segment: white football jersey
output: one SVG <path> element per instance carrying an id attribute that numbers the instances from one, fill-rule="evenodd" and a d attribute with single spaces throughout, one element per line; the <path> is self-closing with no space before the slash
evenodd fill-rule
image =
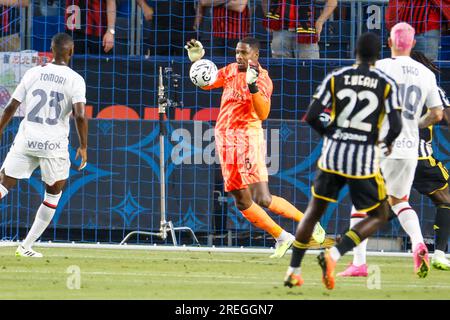
<path id="1" fill-rule="evenodd" d="M 406 159 L 414 159 L 418 157 L 419 135 L 419 128 L 418 123 L 424 107 L 433 108 L 437 107 L 442 108 L 442 102 L 439 93 L 436 78 L 433 72 L 420 63 L 407 56 L 396 57 L 384 59 L 376 62 L 376 67 L 395 80 L 399 88 L 402 102 L 402 130 L 400 134 L 394 142 L 393 150 L 389 158 Z M 389 123 L 386 119 L 382 125 L 380 137 L 385 138 L 389 128 Z"/>
<path id="2" fill-rule="evenodd" d="M 43 66 L 37 66 L 27 71 L 11 97 L 25 104 L 25 115 L 21 123 L 13 146 L 16 150 L 30 155 L 49 158 L 68 157 L 68 138 L 70 127 L 69 122 L 73 104 L 82 102 L 86 104 L 86 87 L 84 79 L 77 73 L 67 66 L 50 63 Z"/>

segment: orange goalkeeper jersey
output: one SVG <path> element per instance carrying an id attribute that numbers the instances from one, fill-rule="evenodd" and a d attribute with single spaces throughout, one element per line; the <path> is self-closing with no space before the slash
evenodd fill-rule
<path id="1" fill-rule="evenodd" d="M 246 72 L 239 72 L 237 63 L 232 63 L 219 70 L 217 79 L 212 85 L 202 88 L 206 90 L 223 87 L 220 110 L 216 124 L 215 131 L 224 131 L 232 129 L 240 129 L 261 128 L 261 121 L 253 108 L 252 96 L 248 88 L 246 81 Z M 260 73 L 257 82 L 259 91 L 267 101 L 270 101 L 273 89 L 273 85 L 267 71 L 260 67 Z"/>

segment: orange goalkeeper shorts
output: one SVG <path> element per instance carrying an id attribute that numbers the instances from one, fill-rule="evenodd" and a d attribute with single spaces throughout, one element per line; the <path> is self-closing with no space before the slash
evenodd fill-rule
<path id="1" fill-rule="evenodd" d="M 266 144 L 262 129 L 235 129 L 237 130 L 215 131 L 216 152 L 219 156 L 224 183 L 224 188 L 226 192 L 230 191 L 244 189 L 250 184 L 259 182 L 268 181 L 268 170 L 265 162 L 266 154 Z"/>

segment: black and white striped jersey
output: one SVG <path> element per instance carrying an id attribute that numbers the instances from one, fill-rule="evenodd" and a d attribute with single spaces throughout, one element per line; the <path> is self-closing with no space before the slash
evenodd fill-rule
<path id="1" fill-rule="evenodd" d="M 322 154 L 318 163 L 319 169 L 350 177 L 365 177 L 372 176 L 378 172 L 378 149 L 376 145 L 379 138 L 379 131 L 385 115 L 395 116 L 397 126 L 401 128 L 401 123 L 399 113 L 401 109 L 400 98 L 396 82 L 381 71 L 367 64 L 361 64 L 343 68 L 329 74 L 319 87 L 313 97 L 322 107 L 331 109 L 330 121 L 323 131 L 324 139 Z M 396 134 L 389 143 L 393 141 L 398 134 Z M 310 105 L 310 111 L 315 102 Z"/>
<path id="2" fill-rule="evenodd" d="M 419 159 L 424 159 L 430 157 L 433 153 L 432 145 L 433 133 L 433 126 L 429 126 L 431 127 L 420 129 L 419 132 L 419 139 L 420 137 L 419 146 Z M 443 107 L 446 108 L 450 108 L 450 102 L 445 92 L 442 88 L 438 87 L 439 94 L 441 98 Z M 427 113 L 428 109 L 424 108 L 422 111 L 421 117 Z"/>

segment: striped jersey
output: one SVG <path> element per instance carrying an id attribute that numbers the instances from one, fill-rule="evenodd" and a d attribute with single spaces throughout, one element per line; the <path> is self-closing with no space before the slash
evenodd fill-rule
<path id="1" fill-rule="evenodd" d="M 439 94 L 435 74 L 422 64 L 414 60 L 408 55 L 378 60 L 375 67 L 383 71 L 395 80 L 399 88 L 402 104 L 402 130 L 400 134 L 396 139 L 394 143 L 392 152 L 388 157 L 392 159 L 416 159 L 418 156 L 419 142 L 419 120 L 425 105 L 430 108 L 436 107 L 442 108 L 442 101 Z M 389 129 L 389 123 L 385 121 L 382 126 L 381 133 L 382 138 L 386 135 Z"/>
<path id="2" fill-rule="evenodd" d="M 440 30 L 441 21 L 445 20 L 444 16 L 441 19 L 441 5 L 439 5 L 432 0 L 390 0 L 386 14 L 386 26 L 389 31 L 397 22 L 407 22 L 414 28 L 417 34 L 421 34 L 428 31 L 435 30 Z M 442 6 L 442 10 L 448 10 L 450 9 L 445 9 Z"/>
<path id="3" fill-rule="evenodd" d="M 248 7 L 245 8 L 243 12 L 237 12 L 226 8 L 225 5 L 213 7 L 213 19 L 212 32 L 214 37 L 232 39 L 241 39 L 247 36 L 250 30 L 250 11 Z"/>
<path id="4" fill-rule="evenodd" d="M 66 11 L 65 13 L 66 29 L 70 31 L 78 32 L 82 32 L 88 35 L 101 37 L 106 32 L 107 26 L 107 7 L 106 0 L 66 0 Z"/>
<path id="5" fill-rule="evenodd" d="M 15 33 L 20 32 L 20 9 L 12 7 L 4 6 L 0 6 L 0 37 L 3 37 L 11 35 Z"/>
<path id="6" fill-rule="evenodd" d="M 318 42 L 318 36 L 315 27 L 315 23 L 318 17 L 319 11 L 315 0 L 270 0 L 268 4 L 270 4 L 269 11 L 263 21 L 264 28 L 276 31 L 284 30 L 295 31 L 297 35 L 297 42 L 308 44 Z"/>
<path id="7" fill-rule="evenodd" d="M 331 108 L 330 121 L 326 127 L 321 156 L 318 163 L 319 168 L 325 171 L 351 177 L 365 177 L 372 176 L 379 171 L 378 158 L 378 149 L 376 145 L 378 140 L 379 132 L 384 116 L 394 110 L 400 110 L 400 101 L 396 83 L 384 73 L 372 66 L 362 64 L 342 68 L 329 74 L 318 88 L 313 98 L 317 100 L 326 108 Z"/>
<path id="8" fill-rule="evenodd" d="M 431 127 L 420 129 L 419 132 L 420 141 L 419 144 L 419 159 L 429 158 L 433 153 L 432 145 L 433 133 L 433 126 L 429 126 Z M 450 108 L 450 102 L 448 98 L 442 88 L 438 87 L 438 89 L 442 102 L 443 108 Z M 424 107 L 421 117 L 426 114 L 428 109 Z"/>

